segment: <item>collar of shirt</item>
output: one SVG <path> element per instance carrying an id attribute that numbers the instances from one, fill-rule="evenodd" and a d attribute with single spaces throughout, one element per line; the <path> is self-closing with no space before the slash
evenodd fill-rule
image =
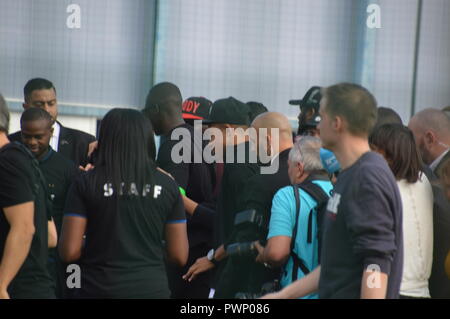
<path id="1" fill-rule="evenodd" d="M 60 131 L 60 124 L 57 122 L 55 122 L 53 126 L 53 128 L 54 130 L 50 140 L 50 145 L 53 150 L 57 152 L 58 150 L 59 139 Z"/>
<path id="2" fill-rule="evenodd" d="M 434 172 L 437 167 L 441 161 L 450 150 L 450 148 L 445 151 L 437 158 L 431 163 L 429 167 L 430 167 L 430 169 Z"/>
<path id="3" fill-rule="evenodd" d="M 38 161 L 41 163 L 42 163 L 48 160 L 52 155 L 52 153 L 55 151 L 53 151 L 51 146 L 50 145 L 47 153 L 43 158 Z"/>

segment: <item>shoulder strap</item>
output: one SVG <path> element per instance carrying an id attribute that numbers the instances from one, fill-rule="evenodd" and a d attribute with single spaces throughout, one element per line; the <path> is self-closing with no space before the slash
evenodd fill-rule
<path id="1" fill-rule="evenodd" d="M 298 228 L 298 224 L 300 213 L 300 201 L 299 190 L 297 185 L 292 185 L 294 191 L 294 195 L 296 203 L 296 213 L 295 222 L 294 226 L 293 233 L 291 240 L 290 254 L 293 259 L 292 278 L 292 282 L 296 281 L 298 276 L 299 267 L 306 276 L 310 271 L 303 262 L 294 251 L 294 248 L 297 235 Z"/>
<path id="2" fill-rule="evenodd" d="M 316 184 L 311 181 L 308 181 L 310 182 L 300 184 L 299 187 L 305 191 L 317 202 L 318 206 L 324 202 L 328 201 L 329 197 L 329 196 L 320 186 Z M 324 179 L 325 181 L 329 181 L 328 179 Z"/>
<path id="3" fill-rule="evenodd" d="M 319 216 L 322 206 L 328 202 L 329 196 L 321 187 L 311 181 L 302 184 L 298 186 L 306 192 L 316 201 L 317 205 L 316 204 L 318 214 L 317 218 L 319 223 L 321 223 L 321 216 Z M 312 244 L 312 219 L 313 215 L 311 210 L 308 219 L 308 225 L 307 242 Z"/>

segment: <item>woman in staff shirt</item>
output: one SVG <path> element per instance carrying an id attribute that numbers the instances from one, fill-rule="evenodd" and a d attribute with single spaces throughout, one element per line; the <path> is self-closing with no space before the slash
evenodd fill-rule
<path id="1" fill-rule="evenodd" d="M 164 262 L 164 239 L 166 256 L 169 261 L 181 266 L 185 264 L 188 256 L 188 245 L 184 207 L 177 185 L 171 178 L 157 170 L 154 160 L 155 148 L 151 123 L 139 111 L 127 109 L 112 109 L 103 119 L 99 134 L 95 168 L 75 180 L 69 192 L 66 204 L 59 252 L 64 262 L 71 263 L 78 261 L 81 272 L 81 284 L 74 295 L 81 298 L 166 298 L 170 296 Z"/>

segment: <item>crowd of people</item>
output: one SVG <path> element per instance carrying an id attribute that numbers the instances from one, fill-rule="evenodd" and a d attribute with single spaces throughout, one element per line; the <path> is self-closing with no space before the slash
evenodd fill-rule
<path id="1" fill-rule="evenodd" d="M 375 97 L 366 89 L 356 84 L 342 83 L 327 87 L 312 86 L 301 100 L 291 100 L 291 104 L 299 108 L 298 130 L 294 133 L 286 116 L 254 101 L 245 103 L 233 97 L 211 101 L 204 97 L 183 98 L 177 85 L 165 81 L 150 88 L 143 110 L 112 108 L 102 120 L 97 137 L 63 126 L 58 120 L 58 105 L 55 85 L 47 79 L 35 78 L 26 83 L 19 131 L 8 135 L 10 116 L 6 102 L 0 94 L 0 298 L 30 299 L 153 298 L 195 299 L 218 298 L 307 298 L 450 298 L 450 108 L 427 108 L 415 114 L 406 126 L 393 108 L 378 107 Z M 155 135 L 161 138 L 156 149 Z"/>

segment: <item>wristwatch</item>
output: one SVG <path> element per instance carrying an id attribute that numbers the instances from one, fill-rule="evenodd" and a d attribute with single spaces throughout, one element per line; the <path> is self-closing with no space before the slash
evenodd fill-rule
<path id="1" fill-rule="evenodd" d="M 208 260 L 209 261 L 215 265 L 219 264 L 217 263 L 219 262 L 215 259 L 214 254 L 215 256 L 215 249 L 211 249 L 207 254 L 207 258 Z"/>

